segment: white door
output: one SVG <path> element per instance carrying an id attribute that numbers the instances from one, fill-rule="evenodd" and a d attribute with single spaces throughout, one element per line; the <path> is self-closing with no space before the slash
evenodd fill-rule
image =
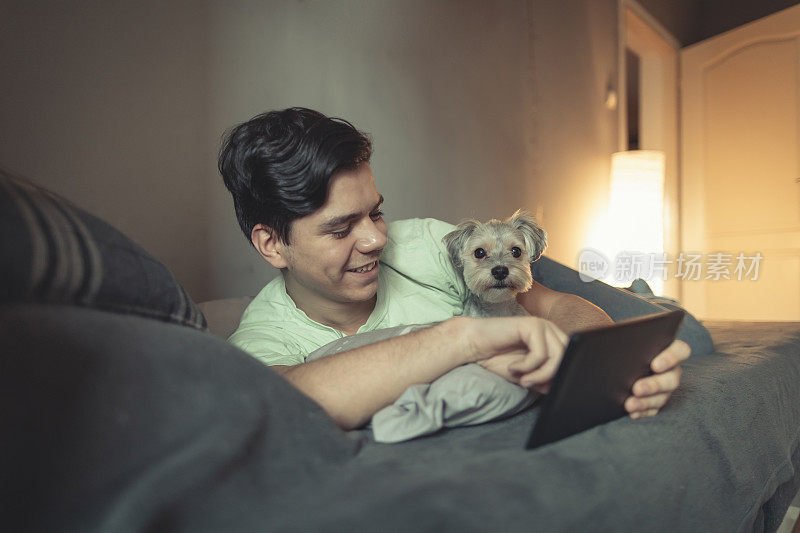
<path id="1" fill-rule="evenodd" d="M 800 320 L 800 135 L 800 4 L 681 50 L 681 79 L 682 157 L 681 204 L 682 298 L 687 308 L 703 319 Z M 678 276 L 678 264 L 672 266 Z"/>

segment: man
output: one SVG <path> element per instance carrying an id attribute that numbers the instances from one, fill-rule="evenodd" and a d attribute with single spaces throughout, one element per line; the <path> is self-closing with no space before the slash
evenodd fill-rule
<path id="1" fill-rule="evenodd" d="M 293 108 L 263 114 L 233 128 L 224 141 L 218 166 L 232 198 L 241 230 L 261 256 L 283 274 L 265 286 L 245 312 L 240 325 L 229 340 L 264 361 L 319 404 L 345 429 L 360 427 L 381 408 L 393 402 L 409 385 L 430 382 L 457 366 L 473 361 L 513 382 L 546 393 L 562 357 L 569 332 L 613 322 L 607 315 L 594 305 L 574 295 L 552 291 L 535 282 L 532 289 L 518 298 L 532 316 L 484 319 L 460 317 L 466 293 L 464 283 L 450 266 L 441 238 L 454 227 L 432 219 L 393 222 L 390 232 L 380 210 L 384 199 L 376 189 L 370 165 L 371 141 L 344 119 L 332 119 L 309 109 Z M 639 380 L 625 406 L 633 418 L 653 415 L 663 406 L 680 381 L 680 362 L 689 356 L 689 346 L 677 340 L 653 361 L 654 375 Z M 431 328 L 307 363 L 304 357 L 317 348 L 343 336 L 397 325 L 442 321 Z"/>

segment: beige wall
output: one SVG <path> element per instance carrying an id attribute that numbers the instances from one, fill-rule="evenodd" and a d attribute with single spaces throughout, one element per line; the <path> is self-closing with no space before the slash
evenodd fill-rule
<path id="1" fill-rule="evenodd" d="M 98 0 L 74 2 L 0 1 L 0 167 L 28 176 L 115 225 L 168 265 L 196 299 L 205 297 L 209 283 L 207 260 L 208 227 L 206 221 L 208 194 L 205 160 L 205 132 L 208 128 L 205 37 L 207 18 L 191 1 L 147 1 L 122 3 Z"/>
<path id="2" fill-rule="evenodd" d="M 607 202 L 611 153 L 617 151 L 617 112 L 605 108 L 605 98 L 609 85 L 615 88 L 617 77 L 617 10 L 615 0 L 534 2 L 533 17 L 534 94 L 535 102 L 533 125 L 535 131 L 531 151 L 536 162 L 532 179 L 534 193 L 527 201 L 538 200 L 544 205 L 543 227 L 548 231 L 550 242 L 546 255 L 574 268 L 580 251 L 586 245 L 593 225 Z"/>
<path id="3" fill-rule="evenodd" d="M 616 114 L 603 106 L 607 82 L 616 79 L 616 1 L 531 2 L 439 1 L 418 0 L 399 2 L 353 1 L 326 2 L 236 2 L 214 10 L 213 94 L 216 98 L 211 130 L 216 132 L 266 109 L 303 105 L 346 118 L 373 135 L 375 146 L 373 166 L 378 188 L 385 195 L 388 219 L 429 216 L 455 222 L 464 217 L 506 217 L 520 206 L 541 214 L 550 237 L 549 256 L 573 265 L 607 189 L 609 154 L 616 150 Z M 252 293 L 274 274 L 253 251 L 244 254 L 244 239 L 236 228 L 230 200 L 216 175 L 211 175 L 212 225 L 211 278 L 215 295 Z"/>
<path id="4" fill-rule="evenodd" d="M 455 222 L 466 216 L 494 217 L 507 216 L 522 204 L 518 190 L 530 175 L 525 129 L 530 122 L 530 82 L 528 58 L 528 9 L 524 2 L 447 1 L 434 3 L 424 0 L 398 2 L 352 1 L 322 2 L 237 2 L 215 9 L 213 89 L 215 95 L 229 95 L 216 106 L 212 122 L 215 132 L 264 110 L 301 105 L 346 118 L 373 136 L 375 149 L 372 165 L 378 187 L 386 199 L 385 210 L 389 219 L 430 216 Z M 218 176 L 211 176 L 213 229 L 212 276 L 216 294 L 252 292 L 273 273 L 253 251 L 246 255 L 233 218 L 230 198 L 224 193 Z"/>
<path id="5" fill-rule="evenodd" d="M 14 30 L 2 38 L 3 91 L 12 98 L 0 106 L 0 165 L 34 177 L 115 224 L 168 264 L 196 299 L 255 293 L 275 273 L 247 244 L 234 219 L 232 204 L 214 167 L 221 131 L 264 110 L 302 105 L 347 118 L 374 136 L 373 168 L 390 219 L 427 215 L 455 222 L 464 217 L 504 217 L 520 206 L 541 213 L 550 237 L 549 256 L 572 265 L 606 192 L 609 154 L 616 149 L 616 113 L 603 107 L 607 83 L 616 79 L 616 0 L 548 1 L 374 0 L 238 2 L 130 4 L 124 9 L 111 2 L 57 9 L 44 2 L 1 4 L 0 18 Z"/>

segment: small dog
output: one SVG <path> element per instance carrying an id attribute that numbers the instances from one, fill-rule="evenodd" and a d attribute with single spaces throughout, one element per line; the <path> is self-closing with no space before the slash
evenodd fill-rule
<path id="1" fill-rule="evenodd" d="M 540 257 L 546 246 L 546 233 L 535 221 L 529 213 L 519 210 L 505 221 L 493 219 L 485 223 L 474 220 L 463 221 L 443 238 L 450 260 L 456 271 L 462 275 L 469 292 L 463 316 L 488 317 L 528 315 L 526 311 L 517 302 L 516 295 L 531 288 L 532 280 L 530 265 Z"/>

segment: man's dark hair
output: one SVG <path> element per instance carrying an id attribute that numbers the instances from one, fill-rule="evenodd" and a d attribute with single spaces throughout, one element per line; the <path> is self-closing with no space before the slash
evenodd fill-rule
<path id="1" fill-rule="evenodd" d="M 328 184 L 332 176 L 338 171 L 355 169 L 360 163 L 369 162 L 372 151 L 371 139 L 346 120 L 328 117 L 310 109 L 296 107 L 278 111 L 272 111 L 261 114 L 231 129 L 224 138 L 218 161 L 218 167 L 227 189 L 231 192 L 239 225 L 249 242 L 253 227 L 260 223 L 272 229 L 279 240 L 289 245 L 291 222 L 319 209 L 326 200 Z"/>

